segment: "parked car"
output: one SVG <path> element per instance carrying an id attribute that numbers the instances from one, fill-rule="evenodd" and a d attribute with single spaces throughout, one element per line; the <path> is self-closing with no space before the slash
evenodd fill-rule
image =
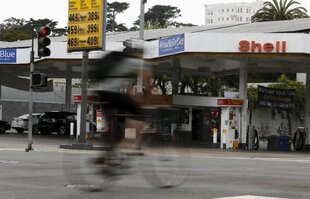
<path id="1" fill-rule="evenodd" d="M 29 116 L 29 114 L 25 114 L 18 117 L 14 117 L 11 122 L 11 128 L 15 130 L 19 133 L 23 133 L 24 131 L 28 130 Z M 38 118 L 43 114 L 41 113 L 33 113 L 32 116 L 32 125 L 33 123 L 32 131 L 34 134 L 38 134 L 39 132 L 38 127 L 37 129 Z"/>
<path id="2" fill-rule="evenodd" d="M 53 132 L 57 132 L 60 135 L 68 135 L 70 132 L 70 123 L 74 122 L 74 126 L 76 126 L 76 113 L 72 112 L 60 111 L 56 111 L 58 112 L 45 112 L 39 119 L 38 124 L 38 128 L 42 135 L 43 134 L 49 134 Z"/>
<path id="3" fill-rule="evenodd" d="M 11 129 L 11 125 L 9 124 L 10 123 L 2 120 L 0 120 L 0 133 L 5 133 L 6 130 L 10 130 Z"/>

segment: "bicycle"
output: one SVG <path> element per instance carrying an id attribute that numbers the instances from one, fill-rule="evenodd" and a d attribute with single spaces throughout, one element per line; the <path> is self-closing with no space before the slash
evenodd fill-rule
<path id="1" fill-rule="evenodd" d="M 98 147 L 106 150 L 99 152 L 84 152 L 76 153 L 75 158 L 80 161 L 72 166 L 72 157 L 74 152 L 69 153 L 65 153 L 64 164 L 65 174 L 69 180 L 69 185 L 89 191 L 99 191 L 109 189 L 118 178 L 123 175 L 132 173 L 136 169 L 141 172 L 144 179 L 151 185 L 158 188 L 169 188 L 181 185 L 186 181 L 191 162 L 190 151 L 185 156 L 180 146 L 181 144 L 177 142 L 170 142 L 164 139 L 166 134 L 158 128 L 153 127 L 147 128 L 143 128 L 149 119 L 158 119 L 157 110 L 155 107 L 150 113 L 140 105 L 139 100 L 130 95 L 113 91 L 115 85 L 113 83 L 113 89 L 97 90 L 95 92 L 98 97 L 98 101 L 102 103 L 106 111 L 107 119 L 109 125 L 103 136 L 96 141 Z M 119 62 L 126 61 L 127 57 L 122 52 L 112 52 L 100 61 L 101 65 L 110 67 L 97 67 L 93 77 L 94 79 L 105 80 L 112 77 L 114 82 L 118 85 L 124 85 L 125 80 L 132 81 L 138 77 L 132 75 L 137 73 L 136 68 L 129 68 L 119 67 Z M 126 137 L 120 127 L 125 125 L 128 120 L 134 123 L 131 127 L 136 129 L 136 139 L 132 140 L 122 139 Z M 105 85 L 112 86 L 110 82 Z M 130 66 L 134 65 L 131 62 Z M 120 82 L 117 78 L 121 79 Z"/>
<path id="2" fill-rule="evenodd" d="M 117 142 L 117 134 L 113 130 L 118 125 L 115 121 L 121 118 L 138 118 L 143 116 L 120 114 L 115 114 L 110 116 L 113 126 L 108 134 L 111 135 L 110 140 L 111 145 L 106 145 L 107 137 L 97 140 L 96 145 L 105 149 L 105 150 L 89 153 L 85 152 L 77 153 L 79 161 L 73 169 L 70 163 L 65 169 L 65 173 L 71 185 L 75 185 L 79 188 L 86 191 L 104 191 L 110 189 L 116 180 L 123 176 L 137 172 L 140 172 L 145 181 L 150 185 L 156 188 L 170 188 L 178 186 L 184 183 L 188 178 L 191 161 L 190 152 L 184 154 L 180 144 L 166 141 L 161 133 L 153 129 L 144 129 L 140 131 L 137 140 L 121 140 Z M 72 160 L 72 153 L 65 153 L 64 162 Z"/>

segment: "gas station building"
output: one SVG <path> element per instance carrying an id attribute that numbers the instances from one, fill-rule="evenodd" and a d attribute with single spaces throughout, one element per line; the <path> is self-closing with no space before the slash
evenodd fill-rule
<path id="1" fill-rule="evenodd" d="M 155 73 L 171 75 L 173 80 L 171 100 L 168 105 L 185 109 L 187 119 L 186 123 L 180 124 L 171 123 L 170 129 L 173 135 L 174 130 L 181 134 L 190 134 L 184 138 L 199 141 L 216 142 L 212 140 L 213 134 L 212 117 L 217 117 L 217 113 L 221 113 L 217 130 L 220 137 L 221 148 L 224 142 L 232 149 L 236 130 L 238 131 L 238 141 L 241 147 L 245 147 L 247 137 L 246 133 L 249 119 L 247 97 L 248 73 L 303 73 L 310 79 L 310 19 L 299 19 L 288 21 L 266 22 L 225 26 L 204 26 L 146 30 L 144 45 L 145 49 L 144 60 L 153 63 Z M 81 78 L 82 52 L 67 53 L 66 37 L 51 38 L 51 56 L 35 61 L 35 69 L 48 75 L 49 79 L 61 78 L 66 80 L 64 110 L 72 110 L 72 83 L 72 79 Z M 0 47 L 4 54 L 0 54 L 1 85 L 24 91 L 30 90 L 26 79 L 20 78 L 29 76 L 31 41 L 18 41 L 16 42 L 0 42 Z M 194 75 L 239 74 L 239 94 L 238 98 L 178 95 L 176 85 L 184 74 Z M 122 33 L 107 33 L 106 51 L 120 51 L 124 49 L 123 42 L 130 39 L 138 38 L 139 32 L 126 32 Z M 292 126 L 293 131 L 300 125 L 310 128 L 310 81 L 306 81 L 306 97 L 305 124 L 299 124 Z M 105 51 L 91 51 L 89 54 L 90 64 L 104 55 Z M 0 93 L 3 108 L 2 116 L 12 114 L 6 107 L 10 103 L 3 100 L 1 92 Z M 306 142 L 309 150 L 310 146 L 310 138 L 308 137 Z M 3 56 L 14 56 L 4 61 Z M 52 85 L 46 91 L 52 91 Z M 199 119 L 193 119 L 198 115 Z M 200 128 L 198 133 L 194 131 Z"/>

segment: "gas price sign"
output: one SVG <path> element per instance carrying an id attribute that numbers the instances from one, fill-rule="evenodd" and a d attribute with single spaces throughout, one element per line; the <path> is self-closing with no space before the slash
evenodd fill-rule
<path id="1" fill-rule="evenodd" d="M 68 25 L 68 33 L 67 50 L 68 52 L 72 51 L 89 50 L 104 50 L 104 42 L 105 44 L 104 37 L 104 21 L 106 0 L 69 0 Z"/>

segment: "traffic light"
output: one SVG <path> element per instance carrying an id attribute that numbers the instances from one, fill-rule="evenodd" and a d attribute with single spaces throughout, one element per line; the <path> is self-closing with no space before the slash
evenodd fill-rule
<path id="1" fill-rule="evenodd" d="M 50 33 L 51 32 L 50 28 L 45 26 L 42 26 L 38 28 L 38 34 L 37 32 L 38 40 L 38 55 L 39 57 L 43 57 L 50 56 L 51 52 L 49 48 L 46 47 L 49 46 L 51 42 L 49 38 L 47 37 Z"/>
<path id="2" fill-rule="evenodd" d="M 32 88 L 36 88 L 47 87 L 47 75 L 43 73 L 37 72 L 32 72 L 31 75 L 32 84 L 31 85 Z"/>

